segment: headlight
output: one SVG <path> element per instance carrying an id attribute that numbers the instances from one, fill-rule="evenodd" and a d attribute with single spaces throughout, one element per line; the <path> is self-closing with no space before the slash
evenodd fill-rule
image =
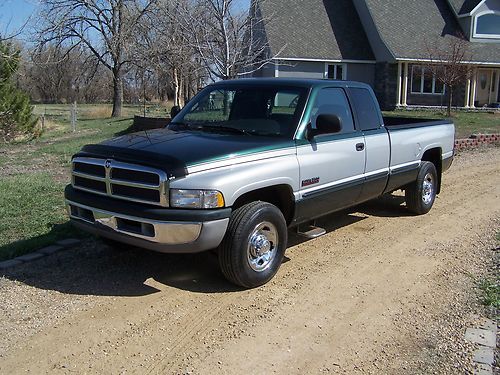
<path id="1" fill-rule="evenodd" d="M 224 207 L 224 199 L 222 193 L 215 190 L 194 190 L 174 189 L 170 189 L 170 207 L 181 208 L 188 208 L 207 209 Z"/>

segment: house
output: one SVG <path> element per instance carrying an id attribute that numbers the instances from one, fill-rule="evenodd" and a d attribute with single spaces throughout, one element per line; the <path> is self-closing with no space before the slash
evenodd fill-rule
<path id="1" fill-rule="evenodd" d="M 370 84 L 374 89 L 383 108 L 414 106 L 437 106 L 446 104 L 447 90 L 428 69 L 430 61 L 429 46 L 438 50 L 448 48 L 457 37 L 463 39 L 467 51 L 468 61 L 473 73 L 453 94 L 453 105 L 468 108 L 480 107 L 500 101 L 500 0 L 265 0 L 257 0 L 257 16 L 263 20 L 262 36 L 267 41 L 274 63 L 266 66 L 254 75 L 268 77 L 295 77 L 355 80 Z"/>

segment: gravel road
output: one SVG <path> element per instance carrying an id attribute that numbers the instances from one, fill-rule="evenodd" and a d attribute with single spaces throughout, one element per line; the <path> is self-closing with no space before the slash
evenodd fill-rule
<path id="1" fill-rule="evenodd" d="M 472 347 L 462 339 L 466 327 L 474 326 L 479 317 L 475 279 L 485 273 L 493 256 L 494 234 L 500 227 L 500 151 L 498 147 L 463 153 L 457 157 L 450 171 L 444 175 L 443 189 L 430 213 L 423 216 L 410 216 L 405 209 L 400 193 L 322 219 L 319 223 L 328 229 L 328 235 L 307 242 L 292 234 L 285 261 L 276 277 L 268 284 L 255 290 L 240 290 L 227 283 L 218 269 L 215 255 L 208 253 L 193 255 L 164 255 L 131 248 L 113 251 L 94 239 L 88 239 L 79 247 L 17 268 L 0 279 L 0 374 L 47 373 L 259 374 L 354 373 L 388 374 L 469 373 L 472 369 Z"/>

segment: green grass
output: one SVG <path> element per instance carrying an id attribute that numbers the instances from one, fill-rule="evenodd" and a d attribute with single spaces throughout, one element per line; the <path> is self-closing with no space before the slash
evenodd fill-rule
<path id="1" fill-rule="evenodd" d="M 500 278 L 490 278 L 492 277 L 483 279 L 479 283 L 479 287 L 482 292 L 481 301 L 485 306 L 492 307 L 496 309 L 500 308 Z"/>
<path id="2" fill-rule="evenodd" d="M 482 279 L 477 283 L 480 290 L 481 294 L 480 298 L 483 305 L 493 308 L 497 313 L 500 308 L 500 274 L 496 273 L 492 273 L 494 274 L 487 276 Z M 500 245 L 500 232 L 496 232 L 495 239 L 497 243 L 497 246 Z M 495 256 L 495 269 L 498 269 L 498 256 Z"/>
<path id="3" fill-rule="evenodd" d="M 53 127 L 38 139 L 28 142 L 20 142 L 8 145 L 0 146 L 0 261 L 33 251 L 61 239 L 80 235 L 78 231 L 70 226 L 64 207 L 63 191 L 65 186 L 69 181 L 69 163 L 72 155 L 78 151 L 85 144 L 100 142 L 126 130 L 132 123 L 131 119 L 90 119 L 78 121 L 77 131 L 73 132 L 64 124 L 54 122 Z M 32 166 L 27 170 L 23 170 L 27 166 Z"/>
<path id="4" fill-rule="evenodd" d="M 65 238 L 77 234 L 75 230 L 67 224 L 67 218 L 65 214 L 63 196 L 64 183 L 56 183 L 50 174 L 42 172 L 21 175 L 4 177 L 0 181 L 0 260 L 8 259 L 48 245 L 61 238 Z"/>
<path id="5" fill-rule="evenodd" d="M 476 112 L 457 111 L 452 113 L 452 120 L 456 127 L 456 138 L 468 138 L 471 134 L 484 133 L 500 133 L 500 113 Z M 397 110 L 384 112 L 384 115 L 392 116 L 413 117 L 436 119 L 446 119 L 447 117 L 445 113 L 440 111 L 409 111 Z"/>

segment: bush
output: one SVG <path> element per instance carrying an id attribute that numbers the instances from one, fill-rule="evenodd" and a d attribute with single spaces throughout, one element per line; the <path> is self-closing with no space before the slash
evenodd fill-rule
<path id="1" fill-rule="evenodd" d="M 5 44 L 0 41 L 0 136 L 5 141 L 9 141 L 20 135 L 35 135 L 37 119 L 33 115 L 29 97 L 15 86 L 12 81 L 12 77 L 18 69 L 20 57 L 19 51 L 13 51 L 9 44 Z"/>

